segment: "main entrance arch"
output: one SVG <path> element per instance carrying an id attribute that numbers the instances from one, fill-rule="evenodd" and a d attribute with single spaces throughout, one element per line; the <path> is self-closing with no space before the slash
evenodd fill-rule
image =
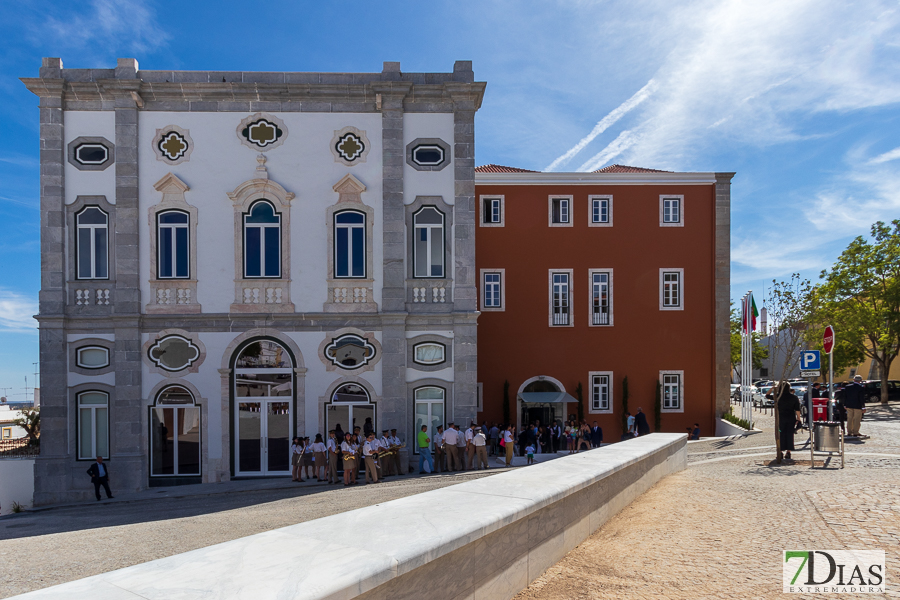
<path id="1" fill-rule="evenodd" d="M 256 339 L 238 348 L 233 370 L 232 387 L 234 402 L 234 470 L 236 476 L 290 475 L 290 442 L 292 431 L 295 390 L 294 361 L 287 349 L 278 342 L 268 339 Z"/>
<path id="2" fill-rule="evenodd" d="M 351 434 L 356 426 L 360 427 L 362 433 L 366 433 L 370 428 L 377 433 L 376 412 L 376 404 L 373 400 L 371 395 L 364 385 L 356 382 L 348 381 L 337 386 L 331 395 L 330 402 L 325 405 L 325 431 L 338 430 Z"/>
<path id="3" fill-rule="evenodd" d="M 518 429 L 526 424 L 540 422 L 541 426 L 552 425 L 556 421 L 564 421 L 567 417 L 567 400 L 572 397 L 567 394 L 564 386 L 559 380 L 548 376 L 536 376 L 527 380 L 520 385 L 517 395 L 517 401 Z"/>

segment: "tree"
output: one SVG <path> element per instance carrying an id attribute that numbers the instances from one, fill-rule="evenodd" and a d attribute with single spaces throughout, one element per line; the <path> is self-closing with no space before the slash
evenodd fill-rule
<path id="1" fill-rule="evenodd" d="M 732 371 L 742 376 L 740 367 L 741 363 L 741 350 L 742 346 L 741 333 L 742 329 L 741 322 L 742 319 L 740 310 L 734 308 L 734 302 L 731 302 L 732 307 L 730 315 L 730 344 Z M 768 348 L 759 342 L 764 336 L 763 332 L 752 332 L 752 348 L 753 368 L 758 369 L 762 368 L 763 360 L 768 358 L 769 354 Z"/>
<path id="2" fill-rule="evenodd" d="M 853 240 L 842 253 L 830 271 L 824 269 L 819 277 L 825 281 L 816 289 L 815 302 L 816 321 L 821 324 L 819 336 L 824 325 L 833 325 L 836 331 L 838 358 L 846 365 L 857 363 L 867 356 L 877 364 L 881 385 L 881 403 L 888 403 L 888 377 L 890 366 L 900 351 L 900 220 L 893 220 L 890 226 L 880 221 L 871 226 L 871 241 L 860 236 Z"/>
<path id="3" fill-rule="evenodd" d="M 795 273 L 787 280 L 781 281 L 773 280 L 772 287 L 766 291 L 766 305 L 773 332 L 766 338 L 767 355 L 772 359 L 771 364 L 773 369 L 772 378 L 778 381 L 784 380 L 799 363 L 800 346 L 809 323 L 811 314 L 813 290 L 809 280 L 801 279 L 799 274 Z"/>
<path id="4" fill-rule="evenodd" d="M 578 402 L 577 409 L 578 418 L 579 422 L 583 421 L 584 419 L 583 394 L 583 390 L 581 382 L 578 382 L 575 391 Z"/>
<path id="5" fill-rule="evenodd" d="M 13 421 L 13 424 L 18 426 L 24 429 L 29 439 L 29 444 L 33 445 L 39 443 L 40 424 L 40 412 L 38 407 L 33 409 L 25 409 L 21 410 L 21 416 Z"/>

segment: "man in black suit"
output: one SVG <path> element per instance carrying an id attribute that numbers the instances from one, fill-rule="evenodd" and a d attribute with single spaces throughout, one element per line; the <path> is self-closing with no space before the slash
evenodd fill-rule
<path id="1" fill-rule="evenodd" d="M 107 498 L 112 499 L 109 483 L 109 474 L 107 465 L 104 464 L 102 456 L 98 456 L 95 463 L 87 470 L 87 474 L 91 476 L 91 482 L 93 483 L 97 500 L 101 500 L 100 490 L 101 484 L 106 492 Z"/>
<path id="2" fill-rule="evenodd" d="M 591 430 L 591 442 L 593 448 L 599 448 L 602 442 L 603 437 L 602 428 L 599 427 L 597 421 L 594 421 Z"/>
<path id="3" fill-rule="evenodd" d="M 643 413 L 642 408 L 639 407 L 637 412 L 635 416 L 635 425 L 638 435 L 641 436 L 646 435 L 650 433 L 650 428 L 647 419 L 646 415 Z"/>

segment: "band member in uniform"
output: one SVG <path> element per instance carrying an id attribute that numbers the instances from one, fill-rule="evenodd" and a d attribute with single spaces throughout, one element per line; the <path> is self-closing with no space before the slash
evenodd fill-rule
<path id="1" fill-rule="evenodd" d="M 437 426 L 436 433 L 434 440 L 433 439 L 434 452 L 435 472 L 438 473 L 448 471 L 444 462 L 443 426 Z"/>
<path id="2" fill-rule="evenodd" d="M 447 463 L 447 471 L 459 471 L 458 456 L 456 452 L 456 447 L 458 439 L 458 434 L 452 423 L 449 423 L 447 428 L 443 433 L 443 447 Z"/>
<path id="3" fill-rule="evenodd" d="M 382 436 L 378 440 L 379 445 L 382 449 L 379 454 L 379 458 L 378 462 L 381 466 L 381 476 L 386 477 L 394 474 L 393 469 L 394 465 L 391 454 L 391 445 L 390 441 L 389 430 L 386 429 L 382 431 Z"/>
<path id="4" fill-rule="evenodd" d="M 480 469 L 488 469 L 487 452 L 487 439 L 481 427 L 476 427 L 472 442 L 476 455 L 475 468 Z"/>
<path id="5" fill-rule="evenodd" d="M 300 443 L 300 438 L 294 436 L 290 449 L 292 473 L 292 481 L 297 482 L 301 482 L 302 480 L 301 463 L 303 454 L 303 449 Z"/>
<path id="6" fill-rule="evenodd" d="M 402 449 L 406 447 L 405 446 L 397 435 L 397 429 L 391 429 L 391 436 L 389 439 L 391 443 L 393 452 L 392 456 L 394 464 L 394 468 L 398 476 L 404 475 L 403 462 L 404 453 Z"/>
<path id="7" fill-rule="evenodd" d="M 316 434 L 315 441 L 309 448 L 313 453 L 314 461 L 314 469 L 317 481 L 321 482 L 326 481 L 327 466 L 326 463 L 326 454 L 327 450 L 322 438 L 322 434 Z"/>
<path id="8" fill-rule="evenodd" d="M 466 441 L 464 431 L 461 430 L 459 425 L 454 425 L 457 435 L 457 453 L 459 468 L 460 471 L 466 471 Z"/>
<path id="9" fill-rule="evenodd" d="M 366 441 L 363 446 L 363 455 L 365 463 L 366 477 L 366 483 L 379 483 L 376 464 L 375 460 L 378 456 L 378 445 L 376 441 L 374 432 L 369 432 Z"/>
<path id="10" fill-rule="evenodd" d="M 358 448 L 356 444 L 352 442 L 352 434 L 346 432 L 345 437 L 345 441 L 341 444 L 342 458 L 344 462 L 344 485 L 347 486 L 355 484 L 355 478 L 351 479 L 355 475 L 357 458 L 357 452 Z"/>
<path id="11" fill-rule="evenodd" d="M 328 481 L 331 485 L 339 482 L 337 473 L 338 469 L 338 453 L 335 430 L 329 430 L 329 438 L 326 444 L 326 448 L 328 461 Z"/>
<path id="12" fill-rule="evenodd" d="M 475 423 L 470 423 L 470 425 L 465 432 L 466 450 L 467 457 L 466 458 L 467 470 L 473 470 L 473 463 L 475 459 L 475 447 L 472 442 L 474 437 L 475 429 Z"/>
<path id="13" fill-rule="evenodd" d="M 311 446 L 309 437 L 300 438 L 304 449 L 303 457 L 301 463 L 301 468 L 306 471 L 306 479 L 312 479 L 313 463 L 313 452 L 310 447 Z"/>

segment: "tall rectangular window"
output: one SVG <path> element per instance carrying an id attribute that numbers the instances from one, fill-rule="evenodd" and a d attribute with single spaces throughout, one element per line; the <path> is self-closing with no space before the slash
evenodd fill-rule
<path id="1" fill-rule="evenodd" d="M 564 272 L 553 272 L 551 275 L 551 322 L 553 326 L 566 326 L 570 324 L 570 273 Z"/>
<path id="2" fill-rule="evenodd" d="M 444 277 L 444 215 L 434 207 L 428 206 L 422 208 L 413 215 L 414 227 L 414 274 L 416 278 Z"/>
<path id="3" fill-rule="evenodd" d="M 157 230 L 158 272 L 157 277 L 161 279 L 172 278 L 189 278 L 189 214 L 178 211 L 167 211 L 157 215 Z"/>
<path id="4" fill-rule="evenodd" d="M 683 410 L 682 401 L 682 372 L 661 372 L 662 398 L 662 409 L 669 411 L 679 411 Z"/>
<path id="5" fill-rule="evenodd" d="M 500 308 L 502 304 L 501 293 L 501 277 L 500 273 L 494 272 L 484 273 L 484 306 L 488 308 Z"/>
<path id="6" fill-rule="evenodd" d="M 607 226 L 612 224 L 612 196 L 590 196 L 590 225 L 595 226 Z"/>
<path id="7" fill-rule="evenodd" d="M 107 393 L 96 391 L 88 391 L 77 394 L 78 426 L 78 458 L 82 460 L 95 459 L 98 455 L 109 459 L 109 426 L 108 413 L 109 397 Z"/>
<path id="8" fill-rule="evenodd" d="M 665 310 L 679 310 L 683 309 L 683 286 L 682 282 L 683 274 L 683 269 L 660 269 L 660 309 Z"/>
<path id="9" fill-rule="evenodd" d="M 365 214 L 354 211 L 344 211 L 334 215 L 334 244 L 334 278 L 366 278 L 366 263 Z"/>
<path id="10" fill-rule="evenodd" d="M 93 205 L 85 208 L 76 215 L 76 253 L 77 279 L 108 279 L 108 214 Z"/>
<path id="11" fill-rule="evenodd" d="M 591 412 L 604 412 L 610 410 L 610 388 L 611 374 L 602 373 L 591 374 Z"/>
<path id="12" fill-rule="evenodd" d="M 591 271 L 591 325 L 611 325 L 611 272 L 605 271 Z"/>
<path id="13" fill-rule="evenodd" d="M 244 217 L 244 242 L 245 278 L 280 278 L 281 224 L 281 217 L 275 210 L 274 206 L 266 201 L 257 201 Z"/>
<path id="14" fill-rule="evenodd" d="M 550 199 L 551 205 L 551 225 L 565 225 L 570 224 L 570 203 L 571 199 L 567 197 L 554 197 Z"/>
<path id="15" fill-rule="evenodd" d="M 503 208 L 503 198 L 499 197 L 482 197 L 482 224 L 490 224 L 495 225 L 502 224 L 503 220 L 502 210 Z"/>
<path id="16" fill-rule="evenodd" d="M 667 227 L 684 227 L 684 209 L 683 205 L 684 197 L 680 195 L 664 195 L 660 197 L 660 226 Z"/>

